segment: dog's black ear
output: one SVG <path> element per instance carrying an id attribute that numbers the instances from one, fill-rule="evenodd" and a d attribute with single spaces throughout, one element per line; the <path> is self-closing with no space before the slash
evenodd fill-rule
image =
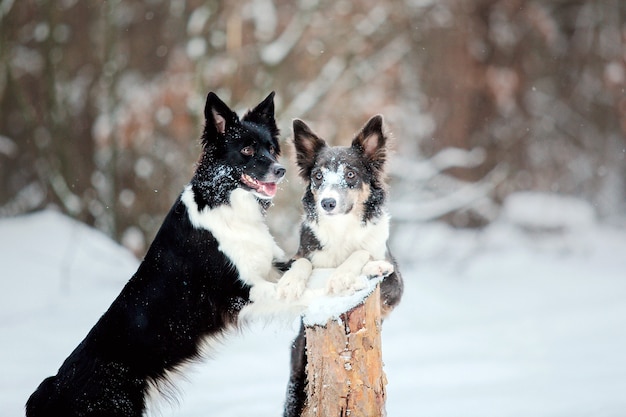
<path id="1" fill-rule="evenodd" d="M 269 121 L 274 121 L 274 99 L 275 93 L 273 90 L 266 98 L 253 109 L 248 112 L 244 117 L 247 120 L 254 122 L 263 124 Z"/>
<path id="2" fill-rule="evenodd" d="M 311 173 L 316 157 L 320 150 L 327 146 L 325 141 L 314 133 L 302 120 L 294 119 L 293 122 L 294 143 L 296 151 L 296 161 L 299 168 L 301 177 L 307 180 L 310 178 Z"/>
<path id="3" fill-rule="evenodd" d="M 387 137 L 384 131 L 382 115 L 376 115 L 367 122 L 357 134 L 352 143 L 352 148 L 359 152 L 370 161 L 377 170 L 382 170 L 386 159 L 386 147 Z"/>
<path id="4" fill-rule="evenodd" d="M 275 93 L 273 90 L 265 99 L 254 108 L 245 114 L 242 119 L 243 120 L 262 125 L 269 129 L 273 137 L 277 138 L 279 133 L 275 120 L 275 112 L 274 99 Z"/>
<path id="5" fill-rule="evenodd" d="M 205 145 L 218 136 L 216 135 L 223 135 L 228 127 L 239 122 L 238 116 L 214 93 L 210 92 L 207 97 L 204 113 L 205 117 L 205 126 L 202 140 Z"/>

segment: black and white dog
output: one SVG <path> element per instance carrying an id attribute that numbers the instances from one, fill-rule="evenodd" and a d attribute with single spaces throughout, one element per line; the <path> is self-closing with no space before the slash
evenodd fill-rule
<path id="1" fill-rule="evenodd" d="M 350 147 L 330 147 L 303 122 L 296 119 L 293 123 L 294 142 L 300 175 L 306 182 L 306 190 L 302 200 L 305 214 L 301 227 L 299 248 L 292 268 L 280 280 L 279 287 L 290 289 L 282 296 L 291 297 L 304 293 L 307 279 L 311 268 L 336 268 L 327 281 L 325 292 L 341 294 L 364 288 L 363 276 L 386 276 L 381 285 L 381 297 L 383 318 L 400 302 L 403 290 L 403 282 L 396 263 L 389 252 L 387 244 L 390 218 L 385 208 L 386 193 L 385 172 L 388 138 L 384 131 L 382 116 L 378 115 L 370 119 L 357 134 Z M 305 405 L 306 372 L 305 337 L 303 325 L 292 347 L 291 371 L 284 413 L 285 417 L 300 416 Z"/>
<path id="2" fill-rule="evenodd" d="M 226 330 L 237 325 L 240 313 L 248 307 L 263 302 L 263 294 L 271 293 L 280 275 L 275 263 L 284 257 L 269 232 L 263 217 L 286 170 L 276 161 L 280 151 L 272 93 L 241 119 L 213 93 L 208 94 L 204 113 L 206 121 L 202 137 L 203 151 L 195 174 L 171 209 L 137 271 L 86 337 L 64 362 L 56 375 L 44 380 L 26 403 L 27 417 L 62 416 L 140 417 L 144 412 L 149 389 L 167 381 L 168 374 L 201 355 L 202 344 L 219 336 Z"/>

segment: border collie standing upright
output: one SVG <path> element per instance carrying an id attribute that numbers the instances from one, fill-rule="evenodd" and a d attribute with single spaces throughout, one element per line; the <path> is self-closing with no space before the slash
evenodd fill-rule
<path id="1" fill-rule="evenodd" d="M 302 200 L 305 214 L 301 227 L 299 248 L 292 268 L 285 273 L 278 285 L 291 289 L 287 294 L 296 295 L 304 292 L 311 265 L 307 266 L 307 259 L 314 268 L 336 268 L 329 278 L 326 288 L 326 293 L 339 293 L 350 292 L 363 286 L 359 281 L 363 276 L 386 276 L 381 284 L 381 298 L 383 316 L 387 315 L 400 301 L 403 290 L 403 282 L 394 259 L 390 254 L 387 245 L 390 220 L 385 208 L 386 191 L 384 166 L 387 154 L 387 137 L 384 132 L 382 116 L 378 115 L 370 119 L 357 134 L 350 147 L 329 147 L 324 140 L 311 131 L 305 123 L 296 119 L 293 124 L 297 163 L 300 169 L 300 176 L 307 182 L 306 190 Z M 285 417 L 300 416 L 305 405 L 306 372 L 305 337 L 303 325 L 292 347 L 291 372 L 284 413 Z"/>
<path id="2" fill-rule="evenodd" d="M 263 302 L 261 295 L 266 294 L 268 285 L 280 276 L 273 263 L 284 256 L 269 232 L 263 216 L 286 170 L 276 161 L 280 153 L 272 93 L 241 119 L 213 93 L 208 94 L 204 113 L 206 121 L 202 137 L 203 151 L 194 176 L 170 210 L 139 268 L 112 304 L 79 345 L 64 362 L 56 375 L 45 379 L 26 403 L 27 417 L 62 416 L 140 417 L 145 411 L 148 388 L 167 379 L 167 374 L 200 355 L 201 345 L 237 324 L 239 314 L 246 306 Z"/>

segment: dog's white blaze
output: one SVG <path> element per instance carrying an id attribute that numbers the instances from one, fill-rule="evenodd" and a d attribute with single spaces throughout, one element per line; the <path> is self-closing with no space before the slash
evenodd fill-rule
<path id="1" fill-rule="evenodd" d="M 323 181 L 322 188 L 339 186 L 340 187 L 347 187 L 347 184 L 344 178 L 344 166 L 340 165 L 337 171 L 332 171 L 326 168 L 322 168 L 323 177 L 324 177 Z"/>
<path id="2" fill-rule="evenodd" d="M 390 219 L 388 213 L 383 213 L 375 222 L 370 221 L 363 224 L 353 213 L 343 215 L 327 216 L 320 216 L 318 223 L 308 224 L 313 230 L 324 250 L 314 252 L 311 261 L 315 268 L 335 268 L 345 261 L 352 253 L 358 250 L 366 250 L 371 254 L 374 260 L 384 260 L 387 251 L 386 244 L 389 234 L 389 227 Z"/>
<path id="3" fill-rule="evenodd" d="M 188 184 L 181 197 L 182 202 L 186 205 L 190 220 L 194 227 L 209 230 L 219 243 L 219 248 L 231 261 L 237 269 L 242 280 L 249 285 L 253 285 L 262 281 L 274 280 L 273 259 L 284 259 L 284 253 L 278 246 L 271 235 L 257 201 L 251 193 L 242 189 L 235 189 L 230 196 L 230 205 L 225 204 L 213 209 L 205 208 L 199 211 L 194 199 L 192 187 Z"/>
<path id="4" fill-rule="evenodd" d="M 346 189 L 348 185 L 344 177 L 344 166 L 340 165 L 337 171 L 333 171 L 327 168 L 322 168 L 323 180 L 318 192 L 317 205 L 321 213 L 334 213 L 340 211 L 344 204 L 342 193 L 338 190 Z M 327 211 L 323 208 L 321 202 L 326 198 L 331 198 L 335 200 L 337 204 L 334 210 Z"/>

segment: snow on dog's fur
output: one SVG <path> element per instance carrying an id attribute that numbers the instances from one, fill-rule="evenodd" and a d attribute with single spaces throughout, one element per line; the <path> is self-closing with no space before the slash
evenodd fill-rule
<path id="1" fill-rule="evenodd" d="M 273 92 L 241 119 L 213 93 L 208 94 L 205 109 L 205 127 L 202 137 L 203 151 L 194 176 L 172 207 L 137 271 L 86 337 L 64 362 L 56 375 L 45 379 L 28 400 L 26 411 L 27 417 L 50 416 L 129 416 L 138 417 L 144 414 L 148 393 L 151 387 L 167 383 L 169 374 L 200 355 L 201 347 L 220 337 L 225 331 L 238 325 L 241 313 L 251 306 L 276 301 L 271 295 L 280 273 L 274 265 L 284 257 L 271 235 L 263 218 L 285 170 L 277 161 L 280 151 L 274 113 Z"/>
<path id="2" fill-rule="evenodd" d="M 399 302 L 403 291 L 403 282 L 396 263 L 387 247 L 390 219 L 385 207 L 386 192 L 385 171 L 388 138 L 383 129 L 383 117 L 378 115 L 370 119 L 358 133 L 349 147 L 330 147 L 303 122 L 299 120 L 293 121 L 294 141 L 300 175 L 306 182 L 306 190 L 302 200 L 305 214 L 301 227 L 299 247 L 293 267 L 279 280 L 279 294 L 285 297 L 296 297 L 306 292 L 306 284 L 312 268 L 336 268 L 327 281 L 325 292 L 331 294 L 343 294 L 355 291 L 365 286 L 364 276 L 386 276 L 381 285 L 381 298 L 383 315 L 387 315 Z M 293 344 L 291 370 L 284 415 L 288 417 L 300 416 L 305 404 L 306 364 L 304 327 L 301 326 L 299 334 Z"/>

